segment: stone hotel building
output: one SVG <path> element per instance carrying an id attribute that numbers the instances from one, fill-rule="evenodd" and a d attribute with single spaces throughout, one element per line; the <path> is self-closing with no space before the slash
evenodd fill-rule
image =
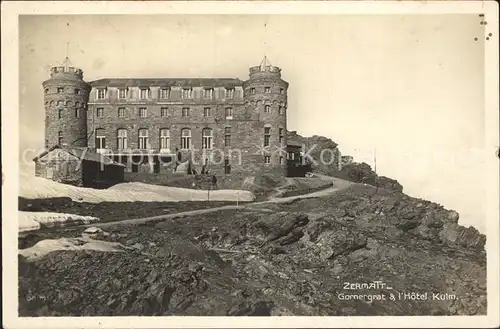
<path id="1" fill-rule="evenodd" d="M 45 101 L 45 148 L 58 145 L 70 148 L 75 147 L 88 148 L 102 154 L 125 166 L 127 172 L 149 172 L 154 173 L 171 172 L 175 163 L 187 161 L 199 172 L 204 163 L 214 173 L 225 174 L 235 172 L 249 173 L 268 172 L 285 175 L 287 170 L 287 94 L 289 83 L 282 79 L 280 67 L 271 65 L 265 57 L 260 65 L 249 68 L 249 79 L 243 81 L 236 78 L 104 78 L 89 82 L 83 81 L 83 70 L 70 66 L 67 59 L 64 65 L 51 68 L 50 79 L 43 82 Z"/>

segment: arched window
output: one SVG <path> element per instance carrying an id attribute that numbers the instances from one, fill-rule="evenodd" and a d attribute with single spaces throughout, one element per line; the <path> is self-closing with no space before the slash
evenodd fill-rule
<path id="1" fill-rule="evenodd" d="M 213 145 L 213 130 L 209 128 L 204 128 L 202 131 L 202 149 L 212 149 Z"/>
<path id="2" fill-rule="evenodd" d="M 61 145 L 62 145 L 63 141 L 63 135 L 62 131 L 59 131 L 58 134 L 58 144 Z"/>
<path id="3" fill-rule="evenodd" d="M 191 147 L 191 131 L 189 128 L 185 128 L 181 130 L 181 149 L 190 149 Z"/>
<path id="4" fill-rule="evenodd" d="M 100 129 L 95 129 L 95 143 L 96 149 L 100 150 L 101 149 L 105 149 L 106 145 L 106 139 L 104 129 L 102 129 L 98 128 Z"/>
<path id="5" fill-rule="evenodd" d="M 127 130 L 125 129 L 118 129 L 117 132 L 117 148 L 120 150 L 127 149 L 128 144 L 127 137 Z"/>
<path id="6" fill-rule="evenodd" d="M 63 100 L 58 100 L 57 102 L 57 106 L 63 106 L 64 102 Z"/>
<path id="7" fill-rule="evenodd" d="M 148 129 L 139 129 L 139 149 L 148 149 L 149 147 L 149 134 Z"/>
<path id="8" fill-rule="evenodd" d="M 160 129 L 160 151 L 165 151 L 170 150 L 170 130 L 165 128 L 161 128 L 163 129 Z"/>
<path id="9" fill-rule="evenodd" d="M 59 108 L 61 109 L 58 109 L 58 119 L 62 119 L 63 115 L 63 109 Z"/>

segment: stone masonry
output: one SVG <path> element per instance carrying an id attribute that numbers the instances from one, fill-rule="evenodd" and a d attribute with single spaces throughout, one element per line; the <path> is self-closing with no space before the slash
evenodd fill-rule
<path id="1" fill-rule="evenodd" d="M 230 165 L 230 172 L 286 174 L 286 149 L 287 137 L 286 116 L 288 83 L 281 78 L 281 69 L 268 63 L 266 57 L 260 66 L 251 67 L 249 79 L 245 81 L 234 78 L 169 78 L 147 79 L 138 78 L 114 79 L 101 79 L 88 83 L 83 80 L 83 70 L 71 67 L 54 67 L 51 71 L 51 79 L 44 81 L 46 117 L 46 147 L 61 143 L 71 146 L 87 146 L 126 164 L 128 171 L 142 171 L 141 166 L 131 166 L 138 154 L 142 156 L 141 162 L 150 164 L 149 168 L 153 168 L 155 163 L 169 157 L 174 163 L 179 151 L 182 155 L 182 161 L 189 159 L 198 173 L 205 162 L 212 173 L 227 173 Z M 189 147 L 183 149 L 181 131 L 190 132 Z M 157 172 L 164 171 L 162 162 Z M 203 135 L 211 136 L 211 144 Z M 164 147 L 160 147 L 161 139 Z"/>

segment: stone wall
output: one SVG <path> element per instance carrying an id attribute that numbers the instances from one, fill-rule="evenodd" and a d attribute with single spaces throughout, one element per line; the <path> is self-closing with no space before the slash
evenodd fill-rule
<path id="1" fill-rule="evenodd" d="M 51 78 L 43 82 L 44 94 L 45 118 L 45 147 L 48 148 L 59 143 L 59 131 L 62 135 L 62 143 L 70 146 L 85 147 L 87 144 L 86 138 L 87 132 L 87 115 L 86 111 L 90 89 L 90 85 L 83 81 L 82 76 L 83 72 L 74 70 L 65 71 L 65 68 L 53 68 Z M 58 115 L 61 110 L 61 116 Z"/>
<path id="2" fill-rule="evenodd" d="M 83 180 L 82 169 L 79 160 L 53 160 L 45 161 L 37 161 L 35 164 L 35 175 L 43 178 L 50 179 L 57 182 L 77 186 L 83 186 Z"/>

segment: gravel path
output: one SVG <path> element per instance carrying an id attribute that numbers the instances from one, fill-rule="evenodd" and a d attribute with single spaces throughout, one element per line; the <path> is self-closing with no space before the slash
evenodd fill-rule
<path id="1" fill-rule="evenodd" d="M 287 203 L 306 198 L 315 198 L 327 196 L 352 185 L 353 183 L 339 179 L 326 176 L 323 176 L 332 179 L 332 187 L 322 190 L 306 194 L 282 198 L 274 197 L 270 198 L 270 200 L 248 203 L 244 205 L 230 205 L 205 209 L 194 210 L 156 216 L 147 217 L 102 223 L 97 223 L 89 225 L 82 225 L 82 227 L 88 227 L 92 226 L 101 228 L 106 227 L 111 227 L 117 225 L 134 225 L 143 224 L 152 221 L 158 221 L 168 219 L 191 216 L 210 213 L 223 210 L 242 209 L 240 210 L 247 209 L 255 210 L 255 207 L 268 204 L 283 203 Z"/>

